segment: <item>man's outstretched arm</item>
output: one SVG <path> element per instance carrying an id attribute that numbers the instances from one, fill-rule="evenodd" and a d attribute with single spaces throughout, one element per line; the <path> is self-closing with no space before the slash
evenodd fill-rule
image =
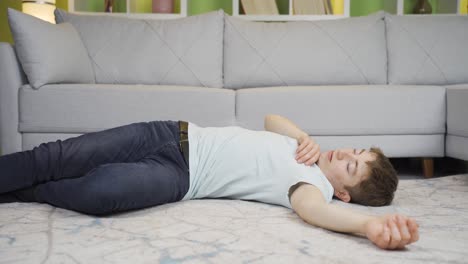
<path id="1" fill-rule="evenodd" d="M 406 245 L 414 242 L 419 239 L 418 226 L 414 220 L 405 216 L 396 214 L 394 215 L 374 216 L 362 214 L 336 205 L 326 203 L 321 191 L 316 187 L 310 184 L 302 184 L 294 190 L 291 196 L 291 204 L 295 212 L 306 222 L 310 224 L 330 230 L 339 232 L 352 233 L 365 236 L 380 248 L 387 249 L 398 249 L 402 248 Z"/>

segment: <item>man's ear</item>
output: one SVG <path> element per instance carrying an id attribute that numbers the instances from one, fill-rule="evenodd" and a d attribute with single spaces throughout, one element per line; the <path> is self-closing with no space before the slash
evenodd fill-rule
<path id="1" fill-rule="evenodd" d="M 335 192 L 335 196 L 339 198 L 341 200 L 347 203 L 349 203 L 349 202 L 351 199 L 349 192 L 345 190 L 341 190 L 343 191 L 337 191 Z"/>

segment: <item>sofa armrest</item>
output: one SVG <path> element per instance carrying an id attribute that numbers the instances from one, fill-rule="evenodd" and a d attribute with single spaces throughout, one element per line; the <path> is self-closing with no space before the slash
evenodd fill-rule
<path id="1" fill-rule="evenodd" d="M 455 85 L 447 88 L 447 134 L 459 136 L 468 137 L 468 124 L 467 120 L 468 114 L 468 84 L 463 85 Z"/>
<path id="2" fill-rule="evenodd" d="M 2 155 L 7 154 L 21 150 L 21 134 L 18 130 L 19 116 L 18 109 L 18 91 L 21 86 L 27 83 L 27 79 L 22 69 L 13 46 L 8 43 L 0 43 L 0 152 Z"/>

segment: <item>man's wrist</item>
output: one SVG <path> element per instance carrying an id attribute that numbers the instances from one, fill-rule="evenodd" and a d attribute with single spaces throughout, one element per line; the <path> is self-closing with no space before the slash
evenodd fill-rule
<path id="1" fill-rule="evenodd" d="M 296 139 L 299 141 L 303 138 L 306 138 L 310 136 L 306 133 L 302 131 L 301 131 L 297 137 Z"/>
<path id="2" fill-rule="evenodd" d="M 365 221 L 363 221 L 363 222 L 359 229 L 359 233 L 366 235 L 368 226 L 371 222 L 378 220 L 381 217 L 377 216 L 373 216 L 369 215 Z"/>

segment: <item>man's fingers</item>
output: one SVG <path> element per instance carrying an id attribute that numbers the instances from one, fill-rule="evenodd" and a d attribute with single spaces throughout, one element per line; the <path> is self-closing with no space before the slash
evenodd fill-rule
<path id="1" fill-rule="evenodd" d="M 384 243 L 385 241 L 387 248 L 390 242 L 391 234 L 390 228 L 388 224 L 388 223 L 384 225 L 384 233 L 383 237 L 384 241 Z"/>
<path id="2" fill-rule="evenodd" d="M 374 230 L 374 232 L 370 232 L 368 238 L 372 240 L 377 246 L 383 249 L 403 249 L 406 245 L 411 243 L 415 241 L 419 238 L 418 231 L 418 226 L 416 222 L 412 219 L 408 217 L 401 215 L 395 214 L 397 215 L 389 215 L 385 216 L 382 220 L 382 230 Z"/>
<path id="3" fill-rule="evenodd" d="M 409 232 L 411 233 L 411 243 L 418 241 L 419 239 L 418 225 L 417 224 L 414 220 L 414 219 L 409 218 L 411 219 L 408 219 Z"/>
<path id="4" fill-rule="evenodd" d="M 307 156 L 311 150 L 313 146 L 309 146 L 309 145 L 307 146 L 301 151 L 296 155 L 296 160 L 299 162 L 301 162 L 305 159 L 303 158 L 308 159 L 309 157 Z"/>
<path id="5" fill-rule="evenodd" d="M 317 158 L 317 152 L 320 156 L 320 153 L 318 149 L 317 145 L 316 145 L 311 149 L 301 158 L 298 159 L 299 164 L 300 163 L 306 163 L 306 165 L 309 164 L 313 163 L 316 161 L 312 161 Z"/>
<path id="6" fill-rule="evenodd" d="M 310 148 L 303 157 L 302 161 L 309 161 L 314 158 L 314 155 L 315 157 L 318 151 L 319 153 L 319 145 L 315 144 L 311 146 L 310 147 Z"/>
<path id="7" fill-rule="evenodd" d="M 317 151 L 317 152 L 313 158 L 308 165 L 310 166 L 318 161 L 321 153 L 319 152 L 321 151 Z"/>
<path id="8" fill-rule="evenodd" d="M 307 146 L 312 143 L 314 143 L 311 139 L 307 139 L 305 140 L 301 143 L 299 145 L 296 151 L 296 155 L 297 154 L 301 151 Z"/>
<path id="9" fill-rule="evenodd" d="M 303 142 L 299 144 L 297 149 L 296 150 L 296 154 L 297 154 L 307 145 L 307 141 L 303 141 Z"/>
<path id="10" fill-rule="evenodd" d="M 297 155 L 295 156 L 297 156 L 304 153 L 305 148 L 309 145 L 310 141 L 305 141 L 301 143 L 298 148 L 296 152 Z"/>
<path id="11" fill-rule="evenodd" d="M 309 138 L 307 138 L 307 139 L 301 142 L 296 150 L 296 154 L 300 154 L 298 153 L 303 150 L 306 146 L 311 145 L 311 146 L 316 145 L 315 141 L 313 139 Z"/>
<path id="12" fill-rule="evenodd" d="M 303 143 L 299 144 L 298 148 L 296 150 L 296 155 L 303 149 L 306 144 L 304 141 Z"/>
<path id="13" fill-rule="evenodd" d="M 389 224 L 391 231 L 391 242 L 389 246 L 390 249 L 395 249 L 399 244 L 401 240 L 401 235 L 397 227 L 395 219 L 395 216 L 394 216 L 388 221 L 390 221 Z"/>
<path id="14" fill-rule="evenodd" d="M 304 149 L 299 152 L 297 156 L 300 157 L 306 154 L 312 150 L 313 146 L 312 144 L 307 144 L 304 148 Z"/>
<path id="15" fill-rule="evenodd" d="M 311 166 L 313 164 L 318 160 L 321 153 L 318 150 L 312 157 L 307 160 L 306 160 L 304 164 L 307 166 Z"/>
<path id="16" fill-rule="evenodd" d="M 408 229 L 407 223 L 407 219 L 405 217 L 398 215 L 397 216 L 397 220 L 399 229 L 401 236 L 401 240 L 399 245 L 398 248 L 402 248 L 406 245 L 410 243 L 411 239 L 411 235 Z"/>
<path id="17" fill-rule="evenodd" d="M 309 145 L 297 155 L 296 154 L 296 158 L 300 163 L 305 161 L 308 160 L 315 155 L 315 150 L 318 149 L 318 145 L 316 144 L 314 145 Z"/>
<path id="18" fill-rule="evenodd" d="M 381 231 L 378 235 L 375 242 L 376 242 L 377 246 L 383 249 L 387 249 L 388 248 L 391 241 L 390 240 L 390 230 L 388 226 L 388 223 L 384 223 Z"/>

